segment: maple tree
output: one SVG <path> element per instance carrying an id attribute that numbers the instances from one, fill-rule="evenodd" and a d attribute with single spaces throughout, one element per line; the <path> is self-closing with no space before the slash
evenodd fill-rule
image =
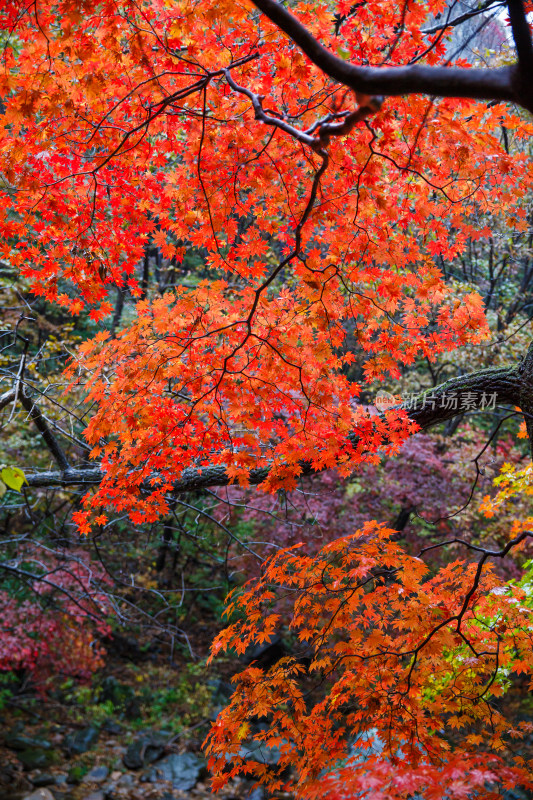
<path id="1" fill-rule="evenodd" d="M 293 13 L 274 0 L 237 3 L 181 0 L 66 0 L 6 1 L 0 10 L 3 38 L 0 148 L 2 257 L 32 283 L 32 290 L 75 315 L 86 307 L 94 323 L 111 314 L 114 291 L 139 298 L 134 319 L 114 335 L 103 329 L 80 347 L 68 371 L 71 382 L 83 381 L 92 410 L 85 432 L 96 465 L 72 465 L 20 377 L 0 399 L 0 408 L 22 402 L 58 465 L 55 471 L 27 472 L 29 486 L 94 485 L 75 517 L 82 533 L 107 522 L 109 512 L 127 511 L 134 522 L 151 522 L 168 512 L 171 493 L 211 486 L 260 484 L 265 491 L 294 488 L 300 476 L 335 466 L 342 476 L 397 451 L 413 432 L 457 415 L 443 400 L 447 393 L 464 392 L 480 410 L 490 393 L 503 405 L 521 406 L 529 434 L 533 400 L 533 359 L 453 378 L 421 397 L 415 409 L 399 404 L 377 415 L 358 402 L 363 382 L 399 378 L 405 366 L 490 339 L 482 299 L 475 291 L 454 292 L 438 263 L 462 254 L 470 243 L 491 238 L 488 217 L 520 235 L 528 228 L 533 52 L 527 2 L 485 3 L 457 18 L 445 2 L 296 3 Z M 309 653 L 306 667 L 294 657 L 265 672 L 253 666 L 239 677 L 233 701 L 214 726 L 208 745 L 219 783 L 242 770 L 278 788 L 285 778 L 241 757 L 239 743 L 251 737 L 281 749 L 281 766 L 296 766 L 299 792 L 404 797 L 422 789 L 430 796 L 494 795 L 503 781 L 532 786 L 527 764 L 499 757 L 512 731 L 492 701 L 504 692 L 509 674 L 532 671 L 528 585 L 506 585 L 486 562 L 504 557 L 529 537 L 529 520 L 521 520 L 501 551 L 461 541 L 480 561 L 451 563 L 430 576 L 422 559 L 408 554 L 387 528 L 371 523 L 310 557 L 288 549 L 269 561 L 260 580 L 232 601 L 242 618 L 222 633 L 213 650 L 269 639 L 278 621 L 272 587 L 293 597 L 292 628 Z M 506 8 L 511 43 L 482 67 L 446 50 L 447 34 L 469 17 L 492 18 Z M 176 286 L 155 299 L 147 296 L 139 266 L 155 248 Z M 385 741 L 383 753 L 333 769 L 349 752 L 350 737 L 374 732 Z M 316 676 L 329 687 L 316 705 L 308 709 L 298 678 Z M 187 279 L 187 255 L 198 253 L 206 272 L 198 283 Z M 253 734 L 249 722 L 254 717 L 268 717 L 268 731 Z M 442 730 L 465 730 L 464 741 L 451 747 Z M 355 363 L 362 378 L 355 384 L 345 373 Z"/>

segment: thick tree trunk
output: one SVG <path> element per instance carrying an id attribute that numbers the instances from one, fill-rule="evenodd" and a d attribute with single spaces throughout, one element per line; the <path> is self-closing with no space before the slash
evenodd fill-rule
<path id="1" fill-rule="evenodd" d="M 519 366 L 518 370 L 520 383 L 520 388 L 519 399 L 517 403 L 524 415 L 527 430 L 529 438 L 531 455 L 533 459 L 533 344 L 532 342 L 525 357 Z"/>

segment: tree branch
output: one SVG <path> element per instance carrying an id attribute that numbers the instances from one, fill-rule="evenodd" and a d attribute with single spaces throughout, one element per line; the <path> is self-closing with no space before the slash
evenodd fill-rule
<path id="1" fill-rule="evenodd" d="M 19 395 L 21 403 L 36 426 L 45 442 L 50 452 L 63 472 L 69 469 L 69 463 L 58 441 L 50 429 L 47 421 L 38 407 L 23 388 Z"/>
<path id="2" fill-rule="evenodd" d="M 531 36 L 531 32 L 523 2 L 523 0 L 507 0 L 507 6 L 511 24 L 511 28 L 517 53 L 519 68 L 515 77 L 516 89 L 520 94 L 529 98 L 529 102 L 533 104 L 533 45 Z"/>
<path id="3" fill-rule="evenodd" d="M 531 367 L 524 368 L 527 359 L 519 366 L 483 370 L 449 380 L 437 387 L 420 394 L 411 402 L 395 407 L 404 410 L 423 430 L 466 412 L 461 403 L 461 397 L 467 397 L 470 410 L 487 408 L 487 399 L 494 399 L 494 405 L 518 405 L 521 401 L 523 386 L 533 384 L 533 349 L 530 357 Z M 61 470 L 25 474 L 29 485 L 34 488 L 61 486 L 75 486 L 88 487 L 99 484 L 104 477 L 98 465 L 78 467 L 66 467 Z M 229 485 L 231 481 L 223 465 L 214 465 L 197 469 L 189 468 L 184 471 L 179 481 L 174 484 L 173 491 L 179 493 Z M 249 485 L 256 486 L 264 482 L 271 471 L 266 467 L 249 471 Z M 310 475 L 316 472 L 308 461 L 301 464 L 303 475 Z M 352 443 L 356 444 L 357 438 L 354 433 Z M 449 402 L 455 397 L 458 402 Z"/>
<path id="4" fill-rule="evenodd" d="M 408 415 L 424 429 L 465 413 L 465 406 L 460 407 L 460 399 L 467 397 L 469 408 L 482 410 L 487 407 L 488 398 L 495 395 L 495 405 L 520 405 L 521 391 L 525 376 L 521 364 L 515 367 L 493 368 L 453 378 L 417 396 L 406 408 Z M 454 395 L 458 398 L 458 403 L 450 402 Z"/>
<path id="5" fill-rule="evenodd" d="M 366 99 L 362 104 L 352 112 L 342 112 L 338 114 L 330 114 L 319 120 L 307 131 L 301 131 L 281 118 L 270 116 L 265 113 L 262 104 L 263 97 L 256 94 L 248 89 L 237 84 L 232 77 L 229 71 L 226 71 L 226 78 L 231 88 L 235 91 L 245 95 L 251 100 L 255 115 L 255 119 L 273 127 L 277 127 L 313 149 L 320 154 L 323 149 L 328 145 L 331 137 L 347 135 L 357 123 L 363 120 L 370 115 L 378 111 L 381 106 L 382 98 L 375 97 Z"/>
<path id="6" fill-rule="evenodd" d="M 533 113 L 533 99 L 527 73 L 522 81 L 518 65 L 486 69 L 431 66 L 365 67 L 352 64 L 336 56 L 319 42 L 292 13 L 275 0 L 253 0 L 254 5 L 295 42 L 316 66 L 331 78 L 356 91 L 368 95 L 395 96 L 413 94 L 427 94 L 438 97 L 458 97 L 484 100 L 511 101 L 517 103 Z M 521 0 L 509 0 L 510 5 Z"/>
<path id="7" fill-rule="evenodd" d="M 41 583 L 64 595 L 86 615 L 97 621 L 105 620 L 105 614 L 101 612 L 98 603 L 83 586 L 78 576 L 69 572 L 70 575 L 77 580 L 83 590 L 79 592 L 80 599 L 77 599 L 74 592 L 49 579 L 47 576 L 52 574 L 57 570 L 52 570 L 44 575 L 40 575 L 29 571 L 15 565 L 4 562 L 0 562 L 0 571 L 8 572 L 28 581 L 32 583 Z M 97 610 L 94 612 L 81 603 L 81 599 L 86 600 Z"/>
<path id="8" fill-rule="evenodd" d="M 12 402 L 16 401 L 17 393 L 15 389 L 12 389 L 0 395 L 0 411 Z"/>
<path id="9" fill-rule="evenodd" d="M 498 7 L 504 7 L 505 3 L 504 0 L 486 0 L 486 1 L 473 10 L 465 13 L 453 19 L 443 23 L 421 31 L 424 35 L 429 35 L 458 26 L 463 23 L 484 13 L 489 10 L 493 10 Z"/>

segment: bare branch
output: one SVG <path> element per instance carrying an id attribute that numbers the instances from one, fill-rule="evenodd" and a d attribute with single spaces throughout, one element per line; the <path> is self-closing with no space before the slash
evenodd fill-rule
<path id="1" fill-rule="evenodd" d="M 301 131 L 281 118 L 270 116 L 264 111 L 262 104 L 263 97 L 256 94 L 248 89 L 237 84 L 232 77 L 229 71 L 226 71 L 226 79 L 233 90 L 247 96 L 250 100 L 254 109 L 255 118 L 267 125 L 281 129 L 297 140 L 307 145 L 320 154 L 324 147 L 328 146 L 331 136 L 343 136 L 348 134 L 358 122 L 362 121 L 368 116 L 378 111 L 382 103 L 382 98 L 378 97 L 367 98 L 359 107 L 350 112 L 342 112 L 338 114 L 330 114 L 318 121 L 308 131 Z M 316 131 L 317 135 L 311 135 Z"/>
<path id="2" fill-rule="evenodd" d="M 12 389 L 0 395 L 0 411 L 12 402 L 16 400 L 17 393 L 15 389 Z"/>
<path id="3" fill-rule="evenodd" d="M 48 448 L 63 472 L 69 468 L 69 463 L 58 441 L 52 432 L 46 419 L 36 404 L 29 396 L 24 388 L 18 395 L 21 403 L 38 429 Z"/>
<path id="4" fill-rule="evenodd" d="M 32 583 L 40 583 L 49 587 L 53 590 L 57 591 L 65 596 L 73 603 L 86 615 L 97 621 L 104 618 L 104 614 L 100 613 L 98 604 L 85 590 L 77 592 L 78 597 L 76 597 L 74 591 L 63 587 L 60 583 L 50 580 L 49 576 L 58 570 L 51 570 L 43 575 L 31 572 L 16 565 L 5 562 L 0 562 L 0 571 L 7 572 Z M 92 611 L 83 604 L 81 600 L 88 600 L 95 611 Z M 83 589 L 82 583 L 79 588 Z M 76 579 L 80 583 L 79 578 Z"/>
<path id="5" fill-rule="evenodd" d="M 429 35 L 452 28 L 456 27 L 482 14 L 487 11 L 500 7 L 504 7 L 505 3 L 504 0 L 486 0 L 486 1 L 473 10 L 465 13 L 455 18 L 441 24 L 437 24 L 431 28 L 421 30 L 423 34 Z"/>

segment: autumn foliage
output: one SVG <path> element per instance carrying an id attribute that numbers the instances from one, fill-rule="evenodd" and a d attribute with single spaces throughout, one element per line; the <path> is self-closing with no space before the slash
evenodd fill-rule
<path id="1" fill-rule="evenodd" d="M 83 533 L 107 522 L 109 513 L 127 511 L 134 522 L 151 522 L 169 511 L 169 493 L 186 471 L 211 466 L 246 488 L 251 470 L 268 469 L 262 490 L 293 489 L 302 471 L 336 467 L 342 475 L 397 451 L 417 426 L 398 408 L 375 416 L 359 400 L 362 386 L 387 377 L 393 381 L 411 364 L 491 338 L 480 296 L 468 287 L 456 293 L 440 270 L 445 260 L 461 256 L 468 243 L 489 241 L 497 224 L 519 234 L 527 229 L 526 201 L 531 188 L 527 145 L 533 126 L 526 113 L 503 103 L 411 95 L 372 101 L 332 81 L 250 2 L 170 0 L 37 1 L 5 0 L 0 11 L 4 39 L 0 89 L 1 257 L 19 268 L 37 294 L 100 323 L 110 314 L 117 287 L 139 299 L 135 318 L 114 336 L 104 330 L 81 346 L 68 371 L 69 381 L 84 383 L 91 414 L 85 434 L 104 478 L 74 517 Z M 530 607 L 526 588 L 500 582 L 487 559 L 456 561 L 434 572 L 395 541 L 390 530 L 369 522 L 359 532 L 327 545 L 315 557 L 285 549 L 269 561 L 260 580 L 233 597 L 230 608 L 241 615 L 215 642 L 214 652 L 268 639 L 277 626 L 276 598 L 288 593 L 292 610 L 291 630 L 301 654 L 280 662 L 266 674 L 253 665 L 237 679 L 236 693 L 207 740 L 218 785 L 237 772 L 251 773 L 274 789 L 285 784 L 284 766 L 293 766 L 301 795 L 405 797 L 423 790 L 425 797 L 493 796 L 497 783 L 531 785 L 526 764 L 502 751 L 516 734 L 494 706 L 511 674 L 531 673 Z M 446 2 L 358 2 L 298 2 L 294 12 L 311 33 L 344 59 L 365 65 L 441 64 L 446 58 L 446 35 L 423 33 L 428 17 L 445 13 Z M 156 248 L 176 286 L 161 297 L 147 297 L 138 265 Z M 239 746 L 251 736 L 281 750 L 280 766 L 275 773 L 242 757 Z M 349 757 L 353 741 L 381 740 L 384 749 L 360 761 Z M 192 252 L 202 261 L 203 279 L 193 281 L 188 265 Z M 323 698 L 309 707 L 305 693 L 314 682 L 323 686 Z M 255 716 L 269 722 L 262 735 L 249 729 Z M 509 59 L 506 49 L 488 59 Z"/>
<path id="2" fill-rule="evenodd" d="M 108 621 L 113 609 L 103 588 L 109 580 L 101 570 L 88 563 L 83 553 L 74 552 L 60 560 L 52 554 L 27 552 L 19 575 L 14 567 L 15 577 L 27 579 L 27 586 L 14 591 L 12 586 L 0 590 L 0 671 L 15 671 L 29 677 L 39 692 L 46 693 L 59 675 L 86 680 L 103 665 L 104 648 L 101 639 L 112 632 Z"/>
<path id="3" fill-rule="evenodd" d="M 92 504 L 132 505 L 133 495 L 123 491 L 125 481 L 136 486 L 157 470 L 151 497 L 138 501 L 138 514 L 152 520 L 165 506 L 164 494 L 187 464 L 225 464 L 233 478 L 245 483 L 249 468 L 275 464 L 271 485 L 293 485 L 303 459 L 317 466 L 352 465 L 384 443 L 383 432 L 367 421 L 354 402 L 359 387 L 345 380 L 341 369 L 356 356 L 343 350 L 346 321 L 354 319 L 362 373 L 366 380 L 397 374 L 400 366 L 466 343 L 481 342 L 487 334 L 480 300 L 473 292 L 454 299 L 435 265 L 435 257 L 460 252 L 468 237 L 480 238 L 491 233 L 475 224 L 479 208 L 501 214 L 513 203 L 525 156 L 508 157 L 497 135 L 503 109 L 449 99 L 435 107 L 425 98 L 396 99 L 349 137 L 332 137 L 326 151 L 303 147 L 295 138 L 254 119 L 250 99 L 227 81 L 266 97 L 273 108 L 285 104 L 303 130 L 332 112 L 343 116 L 357 103 L 349 92 L 333 89 L 273 27 L 258 45 L 259 22 L 246 5 L 203 4 L 201 9 L 155 2 L 121 15 L 119 6 L 40 5 L 37 18 L 13 2 L 7 22 L 25 45 L 17 56 L 6 47 L 5 63 L 19 68 L 3 75 L 5 103 L 2 167 L 9 186 L 2 215 L 5 254 L 33 281 L 34 290 L 76 312 L 87 303 L 96 321 L 111 310 L 106 297 L 116 282 L 140 293 L 134 270 L 148 245 L 156 245 L 178 271 L 187 246 L 203 249 L 210 280 L 139 307 L 137 322 L 108 344 L 103 334 L 83 349 L 82 364 L 93 373 L 90 398 L 101 405 L 88 433 L 98 458 L 103 450 L 97 443 L 110 429 L 118 434 L 104 448 L 106 479 Z M 342 46 L 360 55 L 388 40 L 397 16 L 396 4 L 369 5 L 343 27 Z M 425 6 L 419 2 L 406 17 L 409 36 L 402 37 L 392 57 L 398 64 L 418 53 Z M 318 35 L 340 47 L 331 32 L 330 15 L 301 7 L 301 18 Z M 392 445 L 400 444 L 412 428 L 391 418 Z M 507 124 L 520 136 L 528 136 L 530 124 L 510 115 Z M 442 56 L 441 41 L 427 56 L 430 62 Z M 345 438 L 351 430 L 361 435 L 357 448 Z M 111 386 L 106 376 L 111 365 L 118 368 Z M 516 211 L 515 226 L 525 225 L 522 211 Z"/>
<path id="4" fill-rule="evenodd" d="M 227 610 L 238 618 L 214 640 L 213 655 L 230 647 L 242 655 L 250 644 L 269 640 L 280 624 L 275 601 L 288 596 L 292 605 L 291 631 L 297 643 L 296 655 L 282 659 L 267 672 L 253 665 L 239 675 L 230 706 L 219 715 L 206 745 L 219 776 L 216 785 L 241 772 L 258 777 L 274 791 L 284 785 L 283 768 L 299 763 L 298 790 L 306 796 L 322 795 L 402 798 L 421 790 L 429 798 L 442 798 L 443 780 L 451 798 L 468 797 L 474 788 L 487 798 L 494 796 L 483 788 L 487 782 L 502 780 L 532 786 L 520 756 L 512 768 L 501 759 L 476 752 L 478 744 L 497 752 L 505 749 L 509 736 L 519 737 L 532 728 L 529 722 L 510 732 L 508 720 L 494 707 L 494 699 L 503 695 L 510 674 L 532 673 L 531 601 L 525 588 L 503 584 L 490 569 L 462 561 L 452 562 L 432 576 L 421 558 L 409 556 L 393 538 L 395 531 L 370 523 L 354 535 L 334 541 L 312 558 L 299 554 L 299 547 L 283 550 L 269 560 L 262 577 L 243 593 L 237 591 Z M 250 739 L 282 752 L 277 768 L 244 756 L 239 744 Z M 268 729 L 254 733 L 249 721 L 268 718 Z M 320 687 L 321 700 L 310 704 L 311 686 Z M 369 754 L 352 753 L 354 744 Z M 344 765 L 330 772 L 335 761 Z"/>

